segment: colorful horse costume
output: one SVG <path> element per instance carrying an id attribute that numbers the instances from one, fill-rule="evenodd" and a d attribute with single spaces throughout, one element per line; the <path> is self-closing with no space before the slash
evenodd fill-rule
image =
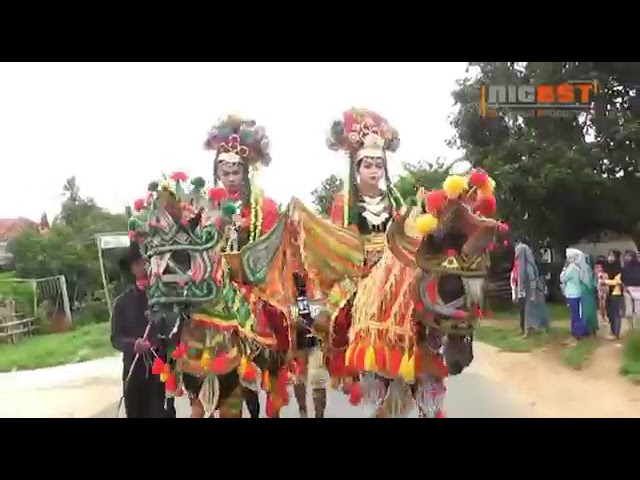
<path id="1" fill-rule="evenodd" d="M 386 236 L 386 248 L 382 258 L 359 287 L 354 304 L 349 348 L 346 355 L 346 364 L 362 372 L 362 396 L 377 405 L 375 417 L 405 416 L 412 407 L 411 398 L 416 402 L 421 418 L 438 418 L 443 416 L 443 404 L 446 391 L 444 381 L 448 374 L 458 374 L 473 361 L 473 328 L 482 311 L 484 296 L 484 283 L 489 264 L 488 252 L 503 225 L 489 217 L 495 213 L 493 182 L 484 172 L 474 171 L 468 176 L 451 176 L 446 179 L 442 190 L 419 194 L 422 206 L 412 209 L 406 209 L 391 223 Z"/>
<path id="2" fill-rule="evenodd" d="M 149 320 L 158 324 L 161 338 L 170 353 L 168 363 L 156 358 L 153 370 L 165 383 L 167 396 L 181 395 L 185 388 L 190 395 L 198 395 L 208 416 L 218 409 L 221 417 L 242 417 L 242 385 L 255 389 L 270 381 L 269 374 L 278 374 L 278 370 L 269 372 L 268 351 L 278 343 L 272 332 L 261 330 L 256 315 L 256 298 L 247 290 L 241 289 L 231 281 L 231 273 L 223 262 L 221 250 L 228 238 L 233 217 L 237 214 L 236 205 L 217 199 L 214 189 L 207 193 L 203 178 L 188 179 L 184 173 L 176 173 L 170 177 L 150 184 L 146 198 L 136 202 L 136 212 L 129 221 L 130 237 L 138 241 L 148 262 L 150 283 L 148 288 Z"/>

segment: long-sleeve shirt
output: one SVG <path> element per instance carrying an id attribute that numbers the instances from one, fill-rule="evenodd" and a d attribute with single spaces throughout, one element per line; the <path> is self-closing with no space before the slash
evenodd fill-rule
<path id="1" fill-rule="evenodd" d="M 147 305 L 147 300 L 146 293 L 132 286 L 115 299 L 111 329 L 111 344 L 117 350 L 123 353 L 123 378 L 126 378 L 136 355 L 134 351 L 134 346 L 136 339 L 143 337 L 148 324 L 146 315 Z M 136 365 L 134 375 L 146 373 L 145 365 L 143 361 L 139 360 Z"/>
<path id="2" fill-rule="evenodd" d="M 560 279 L 563 292 L 566 298 L 580 298 L 582 294 L 582 288 L 580 278 L 580 270 L 574 265 L 569 265 L 561 272 Z"/>

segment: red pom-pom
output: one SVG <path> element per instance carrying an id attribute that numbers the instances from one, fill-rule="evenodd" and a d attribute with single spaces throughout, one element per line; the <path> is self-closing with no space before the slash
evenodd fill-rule
<path id="1" fill-rule="evenodd" d="M 359 405 L 362 399 L 362 394 L 361 387 L 359 382 L 354 382 L 351 388 L 349 399 L 350 404 L 354 405 L 355 406 Z"/>
<path id="2" fill-rule="evenodd" d="M 164 372 L 164 368 L 165 364 L 160 358 L 156 357 L 152 366 L 152 374 L 158 375 Z"/>
<path id="3" fill-rule="evenodd" d="M 167 392 L 171 393 L 176 392 L 177 388 L 176 378 L 175 374 L 171 373 L 172 374 L 169 374 L 165 383 L 165 388 Z"/>
<path id="4" fill-rule="evenodd" d="M 501 232 L 505 233 L 509 231 L 510 227 L 505 223 L 500 223 L 498 227 Z"/>
<path id="5" fill-rule="evenodd" d="M 170 179 L 177 182 L 178 181 L 185 182 L 188 180 L 188 176 L 184 172 L 178 171 L 179 172 L 174 172 L 170 177 Z"/>
<path id="6" fill-rule="evenodd" d="M 509 241 L 508 240 L 504 240 L 503 242 L 503 246 L 506 247 L 510 246 L 509 245 Z"/>
<path id="7" fill-rule="evenodd" d="M 470 175 L 469 180 L 469 184 L 474 187 L 478 188 L 482 188 L 488 184 L 489 177 L 484 171 L 480 170 L 473 170 Z"/>
<path id="8" fill-rule="evenodd" d="M 134 203 L 134 207 L 135 211 L 139 211 L 143 209 L 144 208 L 146 203 L 145 200 L 146 199 L 136 199 Z"/>
<path id="9" fill-rule="evenodd" d="M 214 202 L 219 203 L 226 198 L 226 192 L 224 188 L 213 188 L 209 190 L 208 195 L 209 199 Z"/>
<path id="10" fill-rule="evenodd" d="M 434 190 L 426 193 L 425 197 L 426 209 L 429 212 L 436 212 L 442 208 L 446 202 L 448 198 L 445 192 L 441 190 Z"/>
<path id="11" fill-rule="evenodd" d="M 479 198 L 476 204 L 475 209 L 478 214 L 485 216 L 492 216 L 496 211 L 496 201 L 495 197 L 491 196 L 484 196 Z"/>

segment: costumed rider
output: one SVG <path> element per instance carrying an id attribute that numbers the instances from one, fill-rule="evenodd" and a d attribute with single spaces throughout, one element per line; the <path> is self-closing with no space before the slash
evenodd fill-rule
<path id="1" fill-rule="evenodd" d="M 158 376 L 152 374 L 152 366 L 154 358 L 164 356 L 154 341 L 155 335 L 153 327 L 148 320 L 148 304 L 145 290 L 148 284 L 147 270 L 143 256 L 137 243 L 132 242 L 120 262 L 121 272 L 124 278 L 132 280 L 124 292 L 115 299 L 111 329 L 111 343 L 114 348 L 123 353 L 123 395 L 127 418 L 175 418 L 176 414 L 173 399 L 167 399 L 165 409 L 165 387 Z"/>
<path id="2" fill-rule="evenodd" d="M 269 232 L 277 222 L 279 217 L 277 205 L 274 200 L 264 195 L 259 183 L 259 175 L 261 167 L 268 167 L 271 162 L 270 149 L 270 140 L 262 126 L 258 126 L 254 120 L 249 120 L 233 115 L 229 115 L 212 128 L 205 143 L 205 149 L 213 151 L 215 155 L 213 168 L 214 184 L 223 186 L 210 191 L 210 195 L 216 196 L 215 201 L 230 201 L 235 203 L 238 212 L 234 215 L 225 252 L 235 252 Z M 289 330 L 285 315 L 272 305 L 259 301 L 257 306 L 256 317 L 259 323 L 258 329 L 272 330 L 277 340 L 276 351 L 280 362 L 284 364 L 284 358 L 289 349 Z M 259 418 L 260 406 L 257 392 L 245 387 L 243 393 L 251 418 Z M 269 396 L 268 403 L 270 416 L 277 416 L 278 407 L 274 409 Z M 268 390 L 276 385 L 266 385 Z"/>
<path id="3" fill-rule="evenodd" d="M 355 229 L 363 236 L 365 244 L 365 270 L 370 271 L 380 259 L 384 250 L 386 229 L 397 211 L 404 205 L 401 197 L 391 182 L 387 164 L 387 152 L 394 152 L 399 148 L 400 140 L 398 132 L 380 114 L 367 110 L 353 108 L 343 113 L 342 118 L 332 124 L 327 140 L 327 146 L 334 151 L 343 151 L 347 153 L 348 161 L 348 177 L 344 184 L 343 192 L 335 196 L 330 213 L 331 220 L 336 224 L 349 228 Z M 349 343 L 348 336 L 352 321 L 352 297 L 338 312 L 331 326 L 331 337 L 330 354 L 327 363 L 334 387 L 342 385 L 344 392 L 350 394 L 351 403 L 358 404 L 361 396 L 357 371 L 345 366 L 345 352 Z"/>

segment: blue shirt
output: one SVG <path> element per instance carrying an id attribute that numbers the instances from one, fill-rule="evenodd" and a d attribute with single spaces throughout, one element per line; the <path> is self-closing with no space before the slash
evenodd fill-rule
<path id="1" fill-rule="evenodd" d="M 563 293 L 566 298 L 580 298 L 582 294 L 582 288 L 580 278 L 580 272 L 577 266 L 571 264 L 561 273 L 560 279 L 562 286 Z"/>

